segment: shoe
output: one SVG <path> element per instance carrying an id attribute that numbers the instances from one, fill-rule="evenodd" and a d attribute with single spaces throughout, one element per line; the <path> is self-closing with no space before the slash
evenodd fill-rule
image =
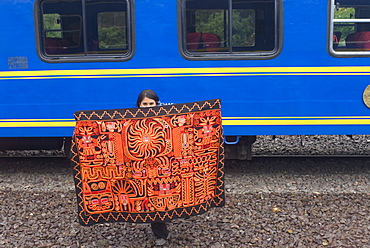
<path id="1" fill-rule="evenodd" d="M 157 238 L 155 241 L 155 245 L 160 246 L 164 245 L 165 244 L 168 239 L 169 241 L 170 236 L 170 232 L 166 238 Z"/>

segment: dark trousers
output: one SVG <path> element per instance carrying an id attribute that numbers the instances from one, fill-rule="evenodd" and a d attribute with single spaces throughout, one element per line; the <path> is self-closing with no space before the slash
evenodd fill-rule
<path id="1" fill-rule="evenodd" d="M 166 223 L 164 222 L 153 222 L 155 223 L 151 223 L 151 227 L 154 234 L 157 238 L 162 238 L 166 239 L 167 238 L 169 233 L 167 229 Z"/>

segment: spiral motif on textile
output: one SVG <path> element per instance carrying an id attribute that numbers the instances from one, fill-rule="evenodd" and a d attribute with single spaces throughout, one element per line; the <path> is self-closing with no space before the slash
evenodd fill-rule
<path id="1" fill-rule="evenodd" d="M 137 158 L 142 159 L 152 158 L 157 156 L 161 154 L 165 149 L 166 145 L 165 134 L 163 126 L 160 122 L 155 119 L 146 119 L 142 120 L 138 120 L 128 128 L 128 145 L 131 155 Z"/>

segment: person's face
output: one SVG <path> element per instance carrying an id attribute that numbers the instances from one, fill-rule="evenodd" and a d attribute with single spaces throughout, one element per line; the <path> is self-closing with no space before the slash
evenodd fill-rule
<path id="1" fill-rule="evenodd" d="M 140 107 L 152 107 L 156 106 L 156 104 L 155 100 L 145 97 L 141 102 L 140 105 Z"/>

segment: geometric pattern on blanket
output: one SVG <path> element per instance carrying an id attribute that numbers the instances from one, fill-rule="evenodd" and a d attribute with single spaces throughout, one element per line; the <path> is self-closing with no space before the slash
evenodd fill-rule
<path id="1" fill-rule="evenodd" d="M 201 214 L 213 207 L 221 207 L 225 205 L 224 182 L 224 143 L 219 99 L 162 106 L 150 108 L 140 108 L 75 111 L 76 124 L 72 141 L 72 153 L 71 162 L 73 166 L 76 191 L 79 221 L 83 225 L 92 225 L 98 223 L 122 221 L 139 223 L 164 222 L 177 218 L 182 218 Z"/>

